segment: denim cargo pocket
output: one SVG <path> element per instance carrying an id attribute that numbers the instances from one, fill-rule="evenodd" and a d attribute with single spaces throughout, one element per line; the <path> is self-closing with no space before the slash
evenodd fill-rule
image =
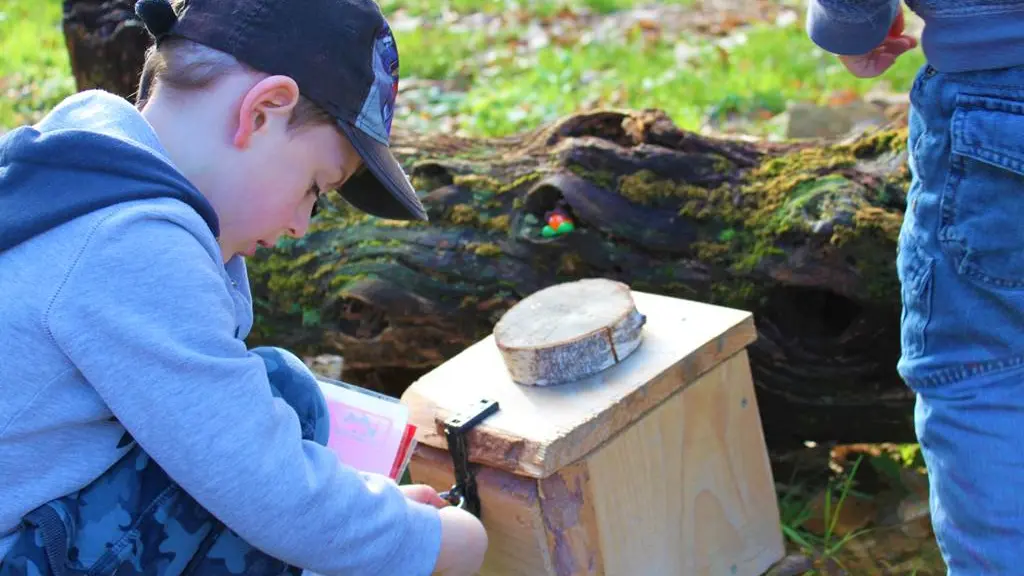
<path id="1" fill-rule="evenodd" d="M 944 248 L 954 259 L 955 267 L 960 273 L 1000 288 L 1024 288 L 1024 89 L 1020 99 L 960 94 L 951 121 L 951 147 L 950 170 L 942 199 L 942 224 L 940 235 Z"/>
<path id="2" fill-rule="evenodd" d="M 926 343 L 926 330 L 931 319 L 932 309 L 932 284 L 934 260 L 912 240 L 908 240 L 906 235 L 901 234 L 896 260 L 898 277 L 900 281 L 902 306 L 901 319 L 901 347 L 903 357 L 909 359 L 919 357 L 924 354 Z"/>

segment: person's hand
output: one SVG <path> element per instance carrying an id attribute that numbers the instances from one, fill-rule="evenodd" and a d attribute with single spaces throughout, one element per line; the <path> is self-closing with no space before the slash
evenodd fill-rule
<path id="1" fill-rule="evenodd" d="M 449 505 L 447 501 L 440 497 L 439 493 L 430 486 L 422 484 L 411 484 L 409 485 L 402 485 L 398 487 L 404 494 L 407 499 L 423 504 L 431 505 L 437 508 L 443 508 Z"/>
<path id="2" fill-rule="evenodd" d="M 916 38 L 903 34 L 904 28 L 904 19 L 902 11 L 898 13 L 886 37 L 881 44 L 866 54 L 852 56 L 840 55 L 839 59 L 849 72 L 860 78 L 870 78 L 879 76 L 889 68 L 901 54 L 910 50 L 917 46 L 918 42 Z"/>
<path id="3" fill-rule="evenodd" d="M 445 507 L 439 511 L 442 528 L 440 553 L 434 569 L 434 574 L 445 576 L 475 576 L 482 566 L 488 543 L 488 537 L 480 520 L 469 512 L 455 507 Z"/>

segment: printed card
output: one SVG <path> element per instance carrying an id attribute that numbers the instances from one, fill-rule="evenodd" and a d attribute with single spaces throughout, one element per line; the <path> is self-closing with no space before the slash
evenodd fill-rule
<path id="1" fill-rule="evenodd" d="M 396 480 L 403 474 L 414 445 L 415 427 L 408 424 L 408 408 L 397 399 L 351 384 L 318 376 L 320 387 L 327 401 L 330 418 L 330 433 L 327 446 L 346 464 L 362 471 L 384 475 Z"/>

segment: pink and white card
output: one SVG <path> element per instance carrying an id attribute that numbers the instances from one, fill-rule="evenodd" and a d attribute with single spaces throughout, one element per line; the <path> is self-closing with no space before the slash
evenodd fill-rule
<path id="1" fill-rule="evenodd" d="M 407 407 L 396 399 L 353 385 L 328 379 L 319 379 L 320 387 L 327 401 L 330 418 L 330 433 L 327 446 L 347 465 L 362 471 L 375 473 L 395 478 L 394 474 L 400 474 L 404 466 L 396 466 L 396 461 L 402 463 L 408 450 L 407 427 L 409 415 Z"/>

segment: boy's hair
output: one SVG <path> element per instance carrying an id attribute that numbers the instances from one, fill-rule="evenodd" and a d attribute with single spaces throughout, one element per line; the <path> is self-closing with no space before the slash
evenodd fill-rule
<path id="1" fill-rule="evenodd" d="M 427 212 L 390 146 L 392 122 L 398 88 L 398 56 L 396 39 L 376 0 L 139 0 L 135 5 L 136 13 L 157 44 L 147 55 L 136 101 L 141 108 L 161 86 L 195 92 L 235 71 L 269 72 L 291 76 L 300 88 L 302 101 L 289 120 L 289 128 L 329 121 L 346 136 L 366 169 L 355 173 L 337 190 L 344 199 L 358 209 L 381 218 L 428 221 Z"/>
<path id="2" fill-rule="evenodd" d="M 204 89 L 218 79 L 234 72 L 258 72 L 231 55 L 184 38 L 167 38 L 158 46 L 154 45 L 147 50 L 136 101 L 136 107 L 141 110 L 150 97 L 155 86 L 160 83 L 179 91 L 186 92 Z M 292 112 L 288 126 L 293 129 L 322 124 L 334 124 L 334 120 L 324 109 L 300 94 L 299 100 Z"/>

